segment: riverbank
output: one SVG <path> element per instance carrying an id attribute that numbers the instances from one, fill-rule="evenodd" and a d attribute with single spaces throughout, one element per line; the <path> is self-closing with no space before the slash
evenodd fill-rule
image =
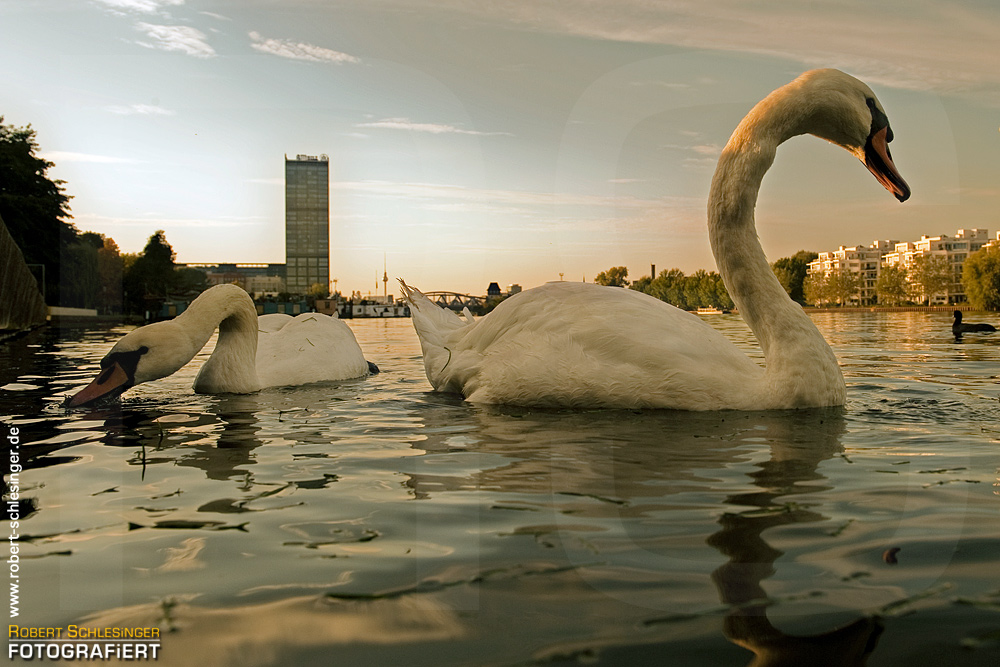
<path id="1" fill-rule="evenodd" d="M 986 311 L 978 311 L 967 304 L 951 305 L 925 306 L 869 306 L 847 307 L 804 307 L 805 312 L 925 312 L 946 312 L 950 313 L 956 310 L 964 312 L 988 312 Z"/>

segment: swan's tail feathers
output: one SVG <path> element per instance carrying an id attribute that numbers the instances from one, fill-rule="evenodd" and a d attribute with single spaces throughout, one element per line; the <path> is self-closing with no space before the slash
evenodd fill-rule
<path id="1" fill-rule="evenodd" d="M 421 338 L 438 345 L 443 337 L 455 330 L 468 324 L 455 313 L 449 309 L 441 307 L 435 304 L 417 289 L 406 284 L 403 280 L 399 280 L 404 297 L 410 305 L 414 326 Z"/>
<path id="2" fill-rule="evenodd" d="M 449 367 L 455 342 L 454 333 L 460 338 L 462 334 L 457 332 L 471 325 L 452 311 L 435 304 L 418 290 L 407 285 L 404 281 L 399 280 L 404 297 L 410 306 L 412 323 L 420 341 L 427 376 L 432 385 L 439 389 L 447 383 L 445 371 Z"/>

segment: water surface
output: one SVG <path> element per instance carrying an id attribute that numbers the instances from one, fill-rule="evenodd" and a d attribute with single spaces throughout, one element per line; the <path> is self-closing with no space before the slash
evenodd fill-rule
<path id="1" fill-rule="evenodd" d="M 200 396 L 190 386 L 210 348 L 177 375 L 132 389 L 119 404 L 66 412 L 61 398 L 95 376 L 98 361 L 126 330 L 44 330 L 0 346 L 0 417 L 23 434 L 21 625 L 158 625 L 167 631 L 159 663 L 221 665 L 375 664 L 442 665 L 608 664 L 733 665 L 758 664 L 993 665 L 1000 659 L 1000 489 L 998 481 L 1000 336 L 950 336 L 950 319 L 943 313 L 822 313 L 813 316 L 842 362 L 850 397 L 844 409 L 745 413 L 546 411 L 477 406 L 429 390 L 410 320 L 355 320 L 348 322 L 381 375 L 361 380 L 270 390 L 251 395 Z M 738 316 L 713 316 L 709 321 L 758 359 L 752 337 Z"/>

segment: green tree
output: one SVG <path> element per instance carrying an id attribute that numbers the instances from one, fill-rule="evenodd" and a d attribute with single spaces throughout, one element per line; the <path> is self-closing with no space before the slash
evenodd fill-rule
<path id="1" fill-rule="evenodd" d="M 857 297 L 862 283 L 860 274 L 848 271 L 838 269 L 831 272 L 826 276 L 829 291 L 828 294 L 832 301 L 845 305 L 853 298 Z"/>
<path id="2" fill-rule="evenodd" d="M 723 280 L 720 274 L 716 272 L 710 272 L 709 278 L 713 285 L 713 301 L 709 304 L 724 310 L 729 310 L 734 308 L 734 303 L 727 290 Z"/>
<path id="3" fill-rule="evenodd" d="M 103 314 L 120 314 L 123 306 L 122 299 L 124 262 L 116 242 L 111 237 L 103 237 L 101 247 L 97 252 L 98 291 L 97 302 L 97 309 Z"/>
<path id="4" fill-rule="evenodd" d="M 307 294 L 314 302 L 317 299 L 326 299 L 329 295 L 329 288 L 320 283 L 313 283 L 310 287 Z"/>
<path id="5" fill-rule="evenodd" d="M 808 273 L 803 283 L 803 292 L 806 302 L 817 306 L 826 305 L 832 301 L 829 295 L 828 284 L 825 273 Z"/>
<path id="6" fill-rule="evenodd" d="M 680 269 L 674 268 L 662 271 L 651 283 L 649 293 L 659 299 L 683 309 L 687 307 L 685 292 L 685 275 Z"/>
<path id="7" fill-rule="evenodd" d="M 598 274 L 595 279 L 595 283 L 602 285 L 608 286 L 627 287 L 630 281 L 627 280 L 628 270 L 625 266 L 617 266 L 609 269 Z"/>
<path id="8" fill-rule="evenodd" d="M 785 290 L 793 300 L 799 303 L 805 303 L 804 283 L 808 270 L 809 263 L 818 258 L 818 254 L 811 251 L 801 250 L 792 256 L 778 259 L 771 266 L 772 270 Z"/>
<path id="9" fill-rule="evenodd" d="M 897 264 L 881 266 L 875 287 L 879 305 L 899 305 L 907 301 L 908 291 L 908 285 L 907 270 L 902 266 Z"/>
<path id="10" fill-rule="evenodd" d="M 680 269 L 672 268 L 661 272 L 653 279 L 645 277 L 632 284 L 632 289 L 643 292 L 683 309 L 692 309 L 702 306 L 713 306 L 723 309 L 733 309 L 733 303 L 718 272 L 697 271 L 690 276 L 686 276 Z"/>
<path id="11" fill-rule="evenodd" d="M 692 309 L 704 306 L 710 305 L 714 295 L 711 285 L 708 278 L 708 273 L 703 269 L 699 269 L 693 274 L 684 278 L 684 294 L 685 304 L 687 308 Z"/>
<path id="12" fill-rule="evenodd" d="M 632 282 L 630 286 L 631 289 L 648 294 L 653 280 L 654 278 L 650 276 L 642 276 L 642 277 Z"/>
<path id="13" fill-rule="evenodd" d="M 64 193 L 64 181 L 51 179 L 46 172 L 53 164 L 37 156 L 38 147 L 35 130 L 29 125 L 21 128 L 4 124 L 0 115 L 0 213 L 14 240 L 24 255 L 26 263 L 45 266 L 45 299 L 51 304 L 76 305 L 65 302 L 60 296 L 60 273 L 65 275 L 62 285 L 68 288 L 75 299 L 81 291 L 74 284 L 78 277 L 74 272 L 81 263 L 87 264 L 83 250 L 71 250 L 71 267 L 66 271 L 61 271 L 61 253 L 77 242 L 77 230 L 70 221 L 69 196 Z"/>
<path id="14" fill-rule="evenodd" d="M 163 230 L 157 230 L 148 240 L 142 252 L 132 260 L 125 262 L 124 285 L 126 307 L 131 313 L 155 312 L 176 284 L 174 268 L 175 253 L 167 241 Z"/>
<path id="15" fill-rule="evenodd" d="M 1000 246 L 988 246 L 970 254 L 963 264 L 962 275 L 962 282 L 967 299 L 973 308 L 984 310 L 1000 310 Z"/>
<path id="16" fill-rule="evenodd" d="M 938 255 L 920 254 L 914 256 L 912 264 L 908 267 L 910 283 L 913 288 L 913 294 L 916 299 L 928 304 L 931 298 L 940 294 L 946 294 L 953 281 L 953 274 L 951 266 L 946 257 Z"/>
<path id="17" fill-rule="evenodd" d="M 82 241 L 69 244 L 61 252 L 59 268 L 61 276 L 59 292 L 59 305 L 83 308 L 97 308 L 100 288 L 99 279 L 99 265 L 98 250 L 92 243 Z"/>
<path id="18" fill-rule="evenodd" d="M 208 287 L 206 274 L 203 270 L 192 267 L 180 267 L 175 268 L 173 290 L 184 295 L 189 295 L 199 293 L 203 291 Z"/>

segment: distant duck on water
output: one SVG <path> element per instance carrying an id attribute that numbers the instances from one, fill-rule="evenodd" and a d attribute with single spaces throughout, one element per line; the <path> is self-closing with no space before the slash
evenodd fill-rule
<path id="1" fill-rule="evenodd" d="M 954 314 L 954 321 L 952 327 L 952 331 L 955 336 L 960 336 L 965 333 L 996 332 L 997 330 L 995 326 L 985 323 L 962 323 L 963 316 L 961 311 L 955 309 Z"/>

